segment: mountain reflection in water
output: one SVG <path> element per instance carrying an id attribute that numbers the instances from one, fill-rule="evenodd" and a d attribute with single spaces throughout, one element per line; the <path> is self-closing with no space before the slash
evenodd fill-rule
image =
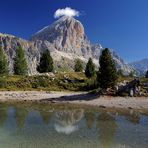
<path id="1" fill-rule="evenodd" d="M 90 109 L 76 108 L 71 108 L 63 107 L 63 108 L 43 106 L 38 106 L 30 105 L 32 106 L 14 105 L 8 105 L 0 104 L 0 148 L 35 148 L 39 147 L 52 148 L 80 148 L 84 147 L 87 148 L 91 147 L 96 148 L 117 148 L 121 147 L 128 148 L 147 148 L 148 142 L 148 115 L 142 115 L 138 112 L 131 110 L 127 113 L 121 113 L 115 112 L 113 113 L 105 111 L 94 111 Z"/>
<path id="2" fill-rule="evenodd" d="M 82 109 L 80 110 L 68 110 L 60 111 L 55 113 L 55 119 L 56 121 L 55 126 L 55 130 L 60 133 L 70 134 L 75 131 L 79 129 L 78 128 L 77 124 L 82 118 L 84 114 L 84 110 Z"/>

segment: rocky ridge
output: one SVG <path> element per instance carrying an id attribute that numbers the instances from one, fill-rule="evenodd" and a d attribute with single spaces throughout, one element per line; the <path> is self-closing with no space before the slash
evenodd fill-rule
<path id="1" fill-rule="evenodd" d="M 145 76 L 145 73 L 148 69 L 148 59 L 143 59 L 139 61 L 136 61 L 128 64 L 131 65 L 135 70 L 136 68 L 136 72 L 137 71 L 139 75 L 143 75 L 144 74 Z"/>

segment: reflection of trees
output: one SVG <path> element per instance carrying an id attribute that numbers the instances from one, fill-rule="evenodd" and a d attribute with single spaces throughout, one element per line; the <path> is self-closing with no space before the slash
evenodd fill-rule
<path id="1" fill-rule="evenodd" d="M 140 114 L 137 112 L 132 111 L 131 110 L 130 115 L 127 116 L 127 120 L 128 120 L 134 124 L 139 124 L 140 122 Z"/>
<path id="2" fill-rule="evenodd" d="M 40 115 L 41 115 L 44 123 L 47 124 L 48 124 L 52 116 L 53 112 L 41 111 L 40 110 Z"/>
<path id="3" fill-rule="evenodd" d="M 3 127 L 7 119 L 8 115 L 8 107 L 3 107 L 5 108 L 0 108 L 0 127 Z"/>
<path id="4" fill-rule="evenodd" d="M 92 112 L 86 112 L 85 115 L 86 123 L 88 128 L 91 129 L 93 126 L 95 119 L 95 114 Z"/>
<path id="5" fill-rule="evenodd" d="M 59 132 L 67 134 L 69 134 L 75 131 L 77 128 L 76 124 L 82 119 L 84 112 L 81 108 L 81 111 L 80 109 L 78 110 L 68 110 L 60 111 L 55 113 L 55 118 L 56 122 L 55 127 L 56 131 Z"/>
<path id="6" fill-rule="evenodd" d="M 115 118 L 109 114 L 105 113 L 101 113 L 98 117 L 97 122 L 97 127 L 99 130 L 99 139 L 101 144 L 103 148 L 109 148 L 113 146 L 111 146 L 113 143 L 115 134 L 117 126 Z"/>
<path id="7" fill-rule="evenodd" d="M 25 124 L 26 119 L 28 115 L 28 110 L 26 108 L 20 107 L 16 107 L 15 110 L 15 117 L 17 125 L 19 128 L 23 128 Z"/>

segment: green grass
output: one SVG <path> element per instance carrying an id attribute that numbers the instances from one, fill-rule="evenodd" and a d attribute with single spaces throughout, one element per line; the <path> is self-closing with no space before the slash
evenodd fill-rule
<path id="1" fill-rule="evenodd" d="M 56 72 L 54 79 L 52 77 L 43 75 L 41 76 L 15 76 L 17 75 L 11 76 L 0 76 L 0 90 L 15 91 L 58 91 L 86 91 L 95 92 L 97 87 L 97 84 L 96 77 L 95 77 L 91 79 L 87 79 L 84 73 L 80 72 L 58 72 L 57 74 Z M 148 78 L 141 78 L 141 83 L 142 85 L 141 89 L 143 93 L 147 96 L 148 96 L 148 88 L 143 86 L 144 83 L 148 83 Z M 118 82 L 123 82 L 124 80 L 128 81 L 132 81 L 133 79 L 134 78 L 126 77 L 120 77 L 118 80 Z"/>
<path id="2" fill-rule="evenodd" d="M 84 91 L 84 89 L 86 86 L 86 82 L 87 78 L 86 78 L 84 73 L 66 72 L 68 73 L 60 72 L 56 74 L 54 80 L 52 77 L 48 76 L 10 76 L 6 76 L 0 77 L 0 90 L 16 90 L 14 91 L 22 90 L 26 90 L 30 91 L 35 90 L 56 91 Z"/>
<path id="3" fill-rule="evenodd" d="M 141 78 L 141 82 L 144 83 L 148 83 L 148 78 Z"/>
<path id="4" fill-rule="evenodd" d="M 118 78 L 118 82 L 128 81 L 132 81 L 134 78 L 125 76 L 121 76 Z"/>

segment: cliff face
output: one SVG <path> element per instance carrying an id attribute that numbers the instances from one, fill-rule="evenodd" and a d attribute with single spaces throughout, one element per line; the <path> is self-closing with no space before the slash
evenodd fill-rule
<path id="1" fill-rule="evenodd" d="M 97 67 L 99 62 L 98 60 L 103 49 L 101 45 L 100 44 L 92 45 L 88 39 L 85 33 L 83 25 L 77 20 L 71 17 L 62 17 L 51 25 L 44 28 L 31 37 L 31 41 L 24 40 L 11 35 L 1 34 L 0 35 L 0 46 L 2 46 L 8 57 L 9 63 L 10 73 L 13 73 L 13 60 L 15 56 L 18 44 L 19 45 L 20 45 L 25 49 L 29 70 L 28 72 L 30 75 L 37 74 L 36 68 L 39 62 L 40 56 L 43 51 L 47 49 L 51 51 L 51 54 L 54 60 L 55 65 L 56 69 L 62 69 L 60 68 L 72 70 L 74 66 L 74 61 L 76 58 L 80 58 L 85 64 L 91 56 L 93 60 Z M 114 52 L 112 52 L 112 54 L 117 66 L 117 68 L 121 69 L 127 73 L 129 73 L 132 69 L 131 67 L 124 63 L 124 61 Z"/>
<path id="2" fill-rule="evenodd" d="M 78 56 L 82 56 L 86 58 L 92 57 L 92 54 L 97 51 L 96 49 L 98 49 L 98 51 L 100 51 L 102 47 L 98 46 L 93 46 L 87 38 L 85 34 L 84 28 L 82 24 L 77 20 L 71 17 L 63 17 L 61 18 L 50 26 L 45 27 L 34 35 L 32 37 L 32 41 L 38 41 L 36 40 L 46 41 L 53 46 L 53 50 L 61 51 L 65 53 L 69 53 L 74 54 Z M 94 49 L 92 52 L 92 48 Z"/>

